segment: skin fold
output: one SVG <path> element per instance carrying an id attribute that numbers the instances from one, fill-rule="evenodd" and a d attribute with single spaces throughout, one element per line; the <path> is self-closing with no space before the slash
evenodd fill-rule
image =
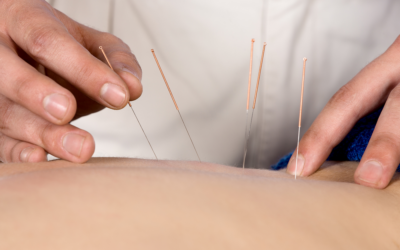
<path id="1" fill-rule="evenodd" d="M 399 249 L 400 215 L 398 208 L 400 204 L 400 182 L 397 174 L 386 189 L 378 190 L 358 185 L 353 182 L 353 176 L 358 164 L 353 162 L 327 163 L 312 176 L 296 180 L 284 172 L 276 172 L 265 170 L 243 169 L 207 163 L 110 158 L 93 158 L 88 163 L 80 165 L 64 161 L 31 164 L 19 163 L 0 165 L 0 249 L 129 249 L 134 247 L 140 249 L 376 249 Z"/>

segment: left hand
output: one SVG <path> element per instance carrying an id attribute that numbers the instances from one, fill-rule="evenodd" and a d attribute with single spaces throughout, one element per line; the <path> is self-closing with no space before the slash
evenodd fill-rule
<path id="1" fill-rule="evenodd" d="M 308 176 L 315 172 L 329 156 L 333 148 L 341 142 L 359 119 L 373 111 L 386 102 L 370 141 L 354 176 L 356 182 L 363 185 L 381 189 L 386 187 L 391 180 L 400 161 L 400 57 L 400 35 L 391 47 L 383 54 L 368 65 L 348 83 L 341 88 L 331 99 L 301 140 L 299 147 L 298 176 Z M 287 172 L 295 174 L 295 164 L 296 154 L 294 154 L 289 162 Z"/>

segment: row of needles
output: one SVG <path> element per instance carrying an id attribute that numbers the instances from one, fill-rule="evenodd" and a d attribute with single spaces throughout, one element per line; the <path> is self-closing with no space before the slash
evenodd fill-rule
<path id="1" fill-rule="evenodd" d="M 197 156 L 199 161 L 201 162 L 201 160 L 197 150 L 191 137 L 186 125 L 180 112 L 179 108 L 175 99 L 168 83 L 157 58 L 153 49 L 151 51 L 153 54 L 155 60 L 169 92 L 173 102 L 179 114 L 181 120 L 184 126 L 192 144 Z M 130 102 L 128 102 L 129 105 L 136 119 L 142 130 L 143 134 L 144 134 L 149 145 L 156 159 L 158 160 L 158 158 L 146 134 Z M 99 48 L 103 54 L 109 66 L 112 70 L 114 70 L 102 46 L 99 47 Z"/>
<path id="2" fill-rule="evenodd" d="M 262 53 L 259 69 L 256 88 L 255 91 L 249 128 L 248 125 L 248 116 L 250 104 L 250 97 L 252 76 L 254 44 L 255 40 L 253 38 L 251 41 L 250 64 L 247 96 L 246 111 L 245 141 L 244 149 L 243 164 L 243 170 L 245 167 L 246 159 L 248 148 L 248 144 L 251 133 L 253 118 L 255 110 L 262 70 L 266 46 L 266 43 L 264 43 Z M 155 52 L 153 48 L 151 51 L 167 88 L 170 94 L 172 100 L 183 124 L 185 128 L 189 138 L 195 151 L 199 161 L 201 162 L 200 157 L 190 134 L 182 116 L 179 108 L 170 87 L 161 67 Z M 297 169 L 299 150 L 300 134 L 301 130 L 302 116 L 303 101 L 304 93 L 305 75 L 307 58 L 303 58 L 303 70 L 301 90 L 300 105 L 299 115 L 298 132 L 297 141 L 296 156 L 295 175 L 295 179 L 297 179 Z M 156 159 L 159 160 L 143 128 L 130 102 L 128 103 L 138 123 L 141 128 L 152 151 Z M 99 48 L 103 54 L 110 68 L 114 70 L 105 52 L 101 45 Z"/>
<path id="3" fill-rule="evenodd" d="M 258 75 L 257 84 L 254 97 L 253 107 L 252 115 L 251 116 L 249 130 L 248 127 L 248 118 L 249 108 L 250 96 L 252 76 L 253 61 L 254 39 L 252 39 L 251 42 L 250 63 L 249 76 L 248 87 L 247 98 L 246 115 L 245 138 L 245 142 L 243 160 L 243 170 L 245 167 L 246 159 L 248 148 L 248 144 L 251 133 L 252 122 L 255 109 L 259 86 L 261 75 L 264 57 L 266 45 L 266 43 L 264 43 L 261 59 Z M 297 139 L 295 171 L 295 179 L 297 179 L 298 158 L 299 152 L 299 146 L 301 130 L 302 118 L 302 114 L 304 94 L 305 77 L 306 67 L 307 58 L 303 58 L 303 65 L 302 82 L 301 89 L 300 104 L 299 115 L 298 132 Z"/>

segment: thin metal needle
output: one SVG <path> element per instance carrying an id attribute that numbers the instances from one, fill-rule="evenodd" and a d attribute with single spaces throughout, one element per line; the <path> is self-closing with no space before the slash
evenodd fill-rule
<path id="1" fill-rule="evenodd" d="M 305 76 L 306 64 L 307 58 L 303 58 L 303 71 L 302 82 L 301 93 L 300 106 L 299 117 L 298 132 L 297 145 L 296 156 L 295 175 L 295 179 L 297 179 L 297 173 L 298 159 L 299 149 L 300 133 L 301 129 L 302 113 L 303 102 L 304 90 Z"/>
<path id="2" fill-rule="evenodd" d="M 251 117 L 251 119 L 249 131 L 247 135 L 246 136 L 245 150 L 243 160 L 243 170 L 245 167 L 245 162 L 247 154 L 248 148 L 248 143 L 250 135 L 251 130 L 251 126 L 253 118 L 254 110 L 253 111 Z"/>
<path id="3" fill-rule="evenodd" d="M 246 115 L 245 122 L 246 120 L 245 133 L 245 142 L 244 149 L 243 164 L 243 170 L 245 167 L 245 161 L 247 153 L 247 148 L 248 138 L 247 134 L 248 124 L 247 119 L 248 121 L 248 110 L 246 110 Z"/>
<path id="4" fill-rule="evenodd" d="M 163 72 L 159 62 L 155 53 L 154 49 L 151 50 L 151 51 L 153 55 L 160 72 L 163 78 L 167 88 L 173 101 L 177 111 L 178 111 L 179 114 L 183 124 L 191 141 L 191 142 L 199 160 L 201 163 L 201 159 L 200 157 L 193 141 L 188 130 L 186 125 L 180 112 L 179 108 L 175 99 L 170 88 L 165 76 Z"/>
<path id="5" fill-rule="evenodd" d="M 130 102 L 128 102 L 128 104 L 130 107 L 137 121 L 140 126 L 142 131 L 146 138 L 151 149 L 152 150 L 155 157 L 158 161 L 158 157 L 157 157 L 155 152 L 145 132 L 132 106 Z M 114 70 L 105 52 L 102 47 L 101 45 L 99 48 L 102 52 L 109 66 L 112 70 Z"/>
<path id="6" fill-rule="evenodd" d="M 192 139 L 185 123 L 179 110 L 178 111 L 178 112 L 182 121 L 183 124 L 185 128 L 190 139 L 194 149 L 200 162 L 201 162 L 201 160 L 196 148 Z"/>
<path id="7" fill-rule="evenodd" d="M 266 45 L 268 44 L 264 43 L 263 48 L 261 59 L 258 76 L 256 89 L 254 99 L 253 105 L 253 109 L 251 117 L 250 125 L 246 140 L 246 144 L 243 161 L 243 169 L 245 166 L 245 162 L 248 149 L 248 141 L 250 137 L 254 112 L 256 106 L 256 102 L 258 94 L 259 84 L 260 82 L 262 69 L 264 57 Z"/>
<path id="8" fill-rule="evenodd" d="M 146 140 L 147 140 L 149 145 L 151 148 L 156 159 L 158 160 L 158 157 L 157 157 L 155 152 L 145 132 L 135 112 L 131 104 L 129 103 L 128 103 L 133 113 L 136 118 L 136 119 L 142 130 L 144 135 L 145 135 Z"/>
<path id="9" fill-rule="evenodd" d="M 253 38 L 251 41 L 251 49 L 250 58 L 249 77 L 248 83 L 247 102 L 246 111 L 245 124 L 246 122 L 245 131 L 245 140 L 244 151 L 243 166 L 243 170 L 245 167 L 245 160 L 247 152 L 247 144 L 248 140 L 247 138 L 248 122 L 249 104 L 250 100 L 251 82 L 252 74 L 253 56 L 253 52 L 255 39 Z"/>

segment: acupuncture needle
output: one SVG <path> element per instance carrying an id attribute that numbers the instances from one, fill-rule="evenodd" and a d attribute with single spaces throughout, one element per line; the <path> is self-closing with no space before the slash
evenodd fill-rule
<path id="1" fill-rule="evenodd" d="M 307 58 L 303 58 L 303 67 L 302 84 L 301 91 L 300 106 L 299 115 L 298 134 L 297 143 L 296 156 L 295 175 L 295 179 L 297 179 L 297 170 L 298 162 L 299 146 L 300 136 L 302 117 L 303 100 L 304 92 L 305 74 L 306 68 L 306 64 Z"/>
<path id="2" fill-rule="evenodd" d="M 156 159 L 158 160 L 158 158 L 147 136 L 136 114 L 130 102 L 128 102 L 128 104 L 130 107 L 141 129 L 152 151 Z M 110 68 L 114 71 L 114 70 L 105 52 L 102 47 L 101 45 L 99 48 L 102 52 Z"/>
<path id="3" fill-rule="evenodd" d="M 197 150 L 193 141 L 188 130 L 186 125 L 180 112 L 179 108 L 171 90 L 164 74 L 161 67 L 154 50 L 153 48 L 151 51 L 153 55 L 158 67 L 161 74 L 168 90 L 176 108 L 179 114 L 183 124 L 190 139 L 194 149 L 200 162 L 201 162 L 201 160 Z"/>
<path id="4" fill-rule="evenodd" d="M 248 120 L 248 116 L 250 100 L 251 83 L 252 75 L 253 57 L 253 52 L 255 39 L 253 38 L 251 41 L 250 61 L 249 74 L 248 86 L 247 99 L 246 111 L 245 122 L 245 138 L 244 153 L 243 166 L 243 170 L 245 167 L 245 161 L 247 145 L 247 138 Z"/>
<path id="5" fill-rule="evenodd" d="M 260 65 L 259 69 L 257 82 L 254 99 L 253 104 L 253 109 L 250 122 L 249 131 L 246 140 L 246 146 L 244 154 L 243 163 L 243 168 L 245 168 L 245 163 L 248 147 L 248 141 L 250 137 L 254 112 L 256 106 L 256 102 L 258 94 L 259 85 L 261 77 L 263 63 L 266 45 L 268 44 L 264 43 L 263 48 Z M 246 121 L 247 123 L 247 120 Z"/>

